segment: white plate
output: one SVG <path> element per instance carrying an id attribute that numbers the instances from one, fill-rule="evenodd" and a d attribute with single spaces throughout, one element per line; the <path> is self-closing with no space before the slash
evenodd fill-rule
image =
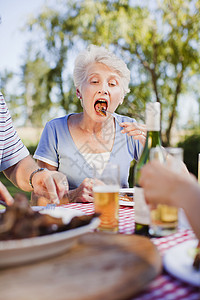
<path id="1" fill-rule="evenodd" d="M 121 188 L 119 192 L 122 193 L 129 193 L 134 194 L 134 188 Z"/>
<path id="2" fill-rule="evenodd" d="M 121 194 L 132 194 L 133 196 L 134 192 L 134 188 L 121 188 L 119 192 Z M 128 206 L 134 206 L 134 201 L 129 201 L 119 200 L 119 205 Z"/>
<path id="3" fill-rule="evenodd" d="M 0 268 L 12 266 L 35 261 L 54 256 L 63 252 L 69 249 L 76 242 L 76 238 L 81 235 L 95 229 L 99 224 L 99 218 L 94 218 L 89 224 L 81 227 L 65 231 L 44 236 L 22 239 L 18 240 L 0 241 Z M 54 216 L 63 218 L 64 222 L 68 223 L 72 217 L 77 216 L 83 215 L 84 213 L 80 211 L 75 209 L 63 208 L 58 207 L 53 210 L 45 210 L 41 212 L 48 213 Z M 41 207 L 34 207 L 34 210 L 41 210 Z"/>
<path id="4" fill-rule="evenodd" d="M 196 271 L 192 266 L 194 258 L 189 254 L 191 250 L 197 246 L 197 240 L 190 240 L 192 241 L 187 241 L 180 244 L 169 249 L 164 256 L 163 261 L 164 266 L 167 271 L 172 275 L 179 279 L 183 280 L 183 281 L 195 286 L 200 286 L 200 271 Z"/>
<path id="5" fill-rule="evenodd" d="M 134 206 L 134 201 L 129 201 L 119 200 L 119 205 L 126 206 Z"/>

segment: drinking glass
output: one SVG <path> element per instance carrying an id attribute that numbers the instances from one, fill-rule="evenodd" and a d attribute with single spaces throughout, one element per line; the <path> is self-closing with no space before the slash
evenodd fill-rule
<path id="1" fill-rule="evenodd" d="M 160 204 L 158 204 L 155 209 L 151 209 L 151 222 L 149 231 L 151 235 L 156 236 L 166 236 L 176 232 L 178 228 L 178 209 L 172 206 Z M 183 148 L 169 148 L 153 148 L 150 152 L 150 160 L 155 159 L 159 160 L 161 163 L 165 163 L 170 169 L 177 173 L 180 172 L 183 159 Z"/>
<path id="2" fill-rule="evenodd" d="M 173 156 L 173 161 L 169 159 L 168 159 L 166 164 L 175 172 L 178 174 L 179 174 L 182 172 L 184 172 L 183 167 L 183 150 L 184 149 L 176 147 L 178 148 L 168 147 L 170 148 L 165 148 L 167 152 L 170 156 L 172 158 Z M 187 218 L 183 209 L 182 208 L 178 208 L 178 227 L 182 229 L 191 229 L 191 227 L 189 222 Z"/>
<path id="3" fill-rule="evenodd" d="M 119 171 L 119 165 L 115 164 L 108 163 L 103 171 L 97 168 L 94 169 L 93 193 L 94 199 L 95 212 L 100 213 L 100 224 L 98 228 L 99 231 L 118 232 L 118 221 L 119 199 L 120 180 Z"/>

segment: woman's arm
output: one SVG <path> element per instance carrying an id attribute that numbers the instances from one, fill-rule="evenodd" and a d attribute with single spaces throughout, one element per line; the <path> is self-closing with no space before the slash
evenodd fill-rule
<path id="1" fill-rule="evenodd" d="M 44 170 L 39 172 L 35 172 L 32 178 L 32 188 L 29 181 L 31 174 L 39 168 L 39 165 L 34 161 L 30 155 L 20 161 L 16 164 L 9 168 L 4 171 L 5 175 L 17 186 L 21 189 L 25 191 L 32 191 L 33 189 L 36 194 L 43 196 L 49 199 L 53 203 L 59 202 L 59 199 L 63 198 L 63 196 L 68 188 L 68 183 L 65 175 L 59 172 L 55 171 Z"/>

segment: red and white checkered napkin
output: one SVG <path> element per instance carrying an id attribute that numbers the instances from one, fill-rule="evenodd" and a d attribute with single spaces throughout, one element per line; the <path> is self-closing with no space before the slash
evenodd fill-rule
<path id="1" fill-rule="evenodd" d="M 66 205 L 62 205 L 62 207 L 64 207 L 74 209 L 80 210 L 86 214 L 89 214 L 87 215 L 94 213 L 94 204 L 92 203 L 70 203 Z"/>
<path id="2" fill-rule="evenodd" d="M 200 288 L 194 287 L 188 284 L 187 284 L 180 280 L 176 279 L 165 272 L 159 276 L 153 281 L 151 283 L 145 291 L 133 299 L 136 300 L 145 300 L 150 299 L 161 300 L 200 300 Z M 176 245 L 194 238 L 194 233 L 190 230 L 180 230 L 178 233 L 170 235 L 171 236 L 160 238 L 155 238 L 151 241 L 156 245 L 160 252 L 162 256 L 166 250 Z"/>
<path id="3" fill-rule="evenodd" d="M 134 212 L 133 207 L 122 207 L 124 208 L 119 208 L 119 233 L 128 234 L 132 234 L 134 231 Z M 91 214 L 94 213 L 94 204 L 92 203 L 84 203 L 86 204 L 78 203 L 69 203 L 71 204 L 63 205 L 63 207 L 72 208 L 83 211 L 83 212 L 87 214 Z"/>
<path id="4" fill-rule="evenodd" d="M 165 251 L 172 247 L 176 245 L 184 242 L 195 238 L 194 233 L 190 230 L 179 230 L 177 233 L 170 235 L 166 237 L 160 238 L 153 238 L 152 241 L 157 247 L 162 256 L 165 252 Z"/>

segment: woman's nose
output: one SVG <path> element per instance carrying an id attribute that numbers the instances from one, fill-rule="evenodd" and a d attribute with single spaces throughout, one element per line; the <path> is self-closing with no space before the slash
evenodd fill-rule
<path id="1" fill-rule="evenodd" d="M 101 94 L 108 95 L 108 91 L 101 89 L 103 90 L 99 90 L 98 93 L 99 94 Z"/>

